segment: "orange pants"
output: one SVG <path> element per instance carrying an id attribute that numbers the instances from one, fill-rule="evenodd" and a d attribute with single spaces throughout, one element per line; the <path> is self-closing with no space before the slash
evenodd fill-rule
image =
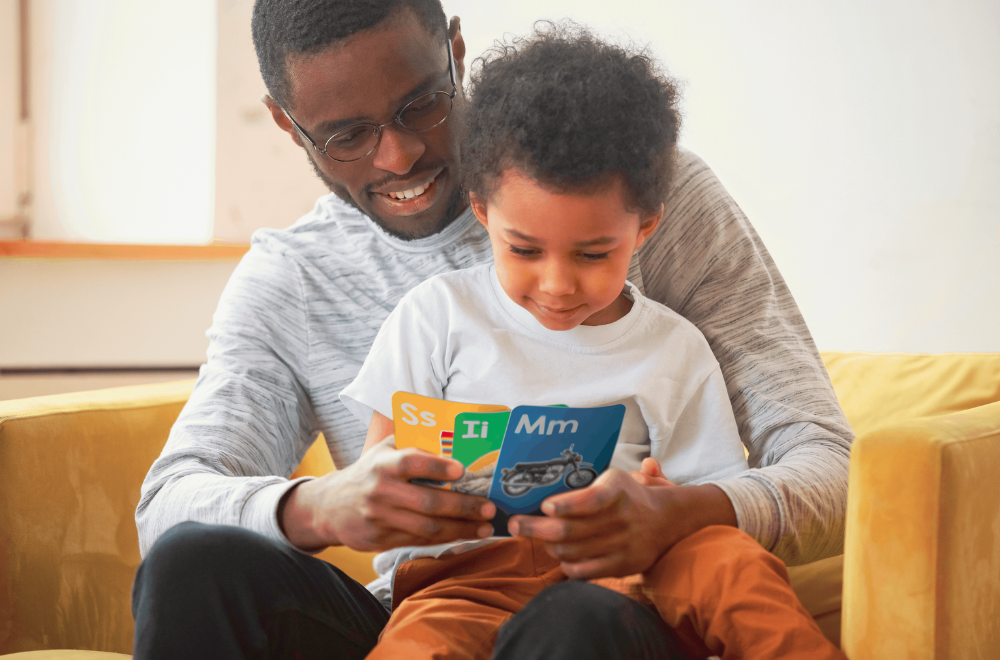
<path id="1" fill-rule="evenodd" d="M 642 575 L 594 581 L 655 608 L 691 655 L 731 658 L 847 659 L 827 640 L 792 591 L 784 564 L 744 533 L 730 527 L 716 526 L 703 529 L 678 543 Z M 543 589 L 567 579 L 558 564 L 537 540 L 515 538 L 457 555 L 413 560 L 402 565 L 395 578 L 392 615 L 369 659 L 385 658 L 490 659 L 499 627 Z"/>

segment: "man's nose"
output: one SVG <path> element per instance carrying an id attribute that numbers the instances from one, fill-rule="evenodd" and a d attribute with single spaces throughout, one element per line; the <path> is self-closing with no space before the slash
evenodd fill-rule
<path id="1" fill-rule="evenodd" d="M 420 158 L 426 150 L 426 146 L 420 136 L 394 124 L 390 124 L 382 129 L 381 141 L 374 155 L 373 163 L 376 168 L 399 175 L 405 175 Z"/>

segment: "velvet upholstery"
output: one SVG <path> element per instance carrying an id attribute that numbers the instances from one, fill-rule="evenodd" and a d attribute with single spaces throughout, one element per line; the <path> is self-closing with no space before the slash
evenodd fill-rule
<path id="1" fill-rule="evenodd" d="M 841 578 L 843 582 L 843 648 L 853 660 L 878 657 L 945 658 L 1000 657 L 1000 481 L 996 477 L 1000 459 L 1000 354 L 900 355 L 825 352 L 824 359 L 846 414 L 859 436 L 852 454 L 846 556 L 790 569 L 792 581 L 807 608 L 830 638 L 839 639 Z M 82 660 L 121 657 L 41 649 L 86 649 L 127 654 L 131 652 L 130 587 L 139 556 L 133 516 L 142 479 L 165 442 L 169 429 L 190 393 L 192 381 L 0 402 L 0 654 L 27 652 L 25 660 Z M 370 556 L 340 548 L 320 554 L 363 582 L 372 576 Z M 302 462 L 297 474 L 324 474 L 334 467 L 321 438 Z"/>

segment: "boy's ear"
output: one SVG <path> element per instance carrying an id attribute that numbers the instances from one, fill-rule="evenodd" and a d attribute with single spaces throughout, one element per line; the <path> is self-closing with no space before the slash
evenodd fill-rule
<path id="1" fill-rule="evenodd" d="M 476 217 L 483 226 L 488 228 L 487 207 L 486 200 L 476 193 L 470 191 L 469 194 L 470 205 Z"/>
<path id="2" fill-rule="evenodd" d="M 664 205 L 661 203 L 656 211 L 645 215 L 641 217 L 639 230 L 635 247 L 636 249 L 641 246 L 650 235 L 655 231 L 663 217 L 664 209 Z"/>

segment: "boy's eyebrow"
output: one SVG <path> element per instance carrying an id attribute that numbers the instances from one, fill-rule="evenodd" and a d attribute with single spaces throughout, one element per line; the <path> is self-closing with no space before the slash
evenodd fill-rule
<path id="1" fill-rule="evenodd" d="M 615 242 L 614 237 L 600 237 L 592 240 L 575 242 L 573 246 L 580 248 L 586 247 L 607 245 Z M 505 233 L 514 238 L 531 243 L 538 243 L 541 242 L 537 239 L 512 229 L 504 229 Z"/>

